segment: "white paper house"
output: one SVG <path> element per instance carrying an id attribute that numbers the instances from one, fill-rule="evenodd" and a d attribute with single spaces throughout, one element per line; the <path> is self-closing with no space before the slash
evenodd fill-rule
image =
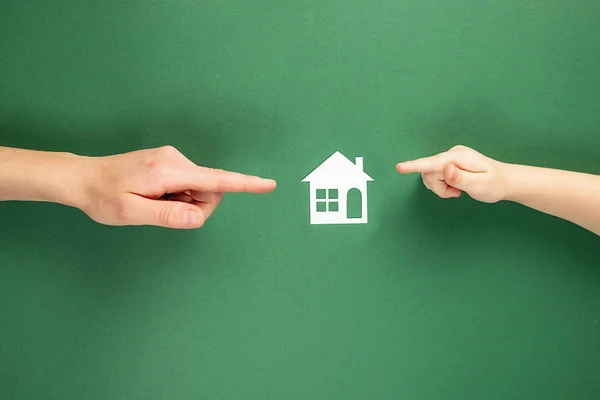
<path id="1" fill-rule="evenodd" d="M 350 224 L 367 223 L 368 219 L 367 210 L 367 183 L 374 180 L 363 171 L 363 157 L 357 157 L 354 164 L 339 152 L 335 152 L 307 176 L 301 182 L 309 182 L 310 190 L 310 224 Z M 349 205 L 349 199 L 353 203 Z"/>

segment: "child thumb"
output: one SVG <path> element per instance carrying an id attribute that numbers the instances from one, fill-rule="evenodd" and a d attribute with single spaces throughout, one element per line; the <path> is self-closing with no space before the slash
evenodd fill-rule
<path id="1" fill-rule="evenodd" d="M 443 173 L 444 179 L 447 184 L 460 190 L 467 192 L 467 193 L 474 188 L 473 186 L 477 184 L 478 178 L 476 174 L 463 170 L 452 164 L 449 164 L 444 168 Z"/>

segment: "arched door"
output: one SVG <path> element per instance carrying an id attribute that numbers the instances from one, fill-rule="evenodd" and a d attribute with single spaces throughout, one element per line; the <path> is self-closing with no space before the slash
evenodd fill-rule
<path id="1" fill-rule="evenodd" d="M 349 219 L 362 218 L 362 196 L 360 190 L 356 188 L 352 188 L 347 193 L 347 218 Z"/>

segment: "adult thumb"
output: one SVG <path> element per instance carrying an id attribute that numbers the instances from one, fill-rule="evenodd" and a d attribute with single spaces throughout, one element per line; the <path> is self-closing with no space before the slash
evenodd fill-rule
<path id="1" fill-rule="evenodd" d="M 205 218 L 201 210 L 197 206 L 183 202 L 164 200 L 154 200 L 142 198 L 138 198 L 137 201 L 136 223 L 139 225 L 151 225 L 175 229 L 188 229 L 199 228 L 204 226 Z"/>
<path id="2" fill-rule="evenodd" d="M 453 164 L 447 164 L 443 171 L 444 180 L 448 185 L 468 193 L 479 180 L 478 174 L 466 171 L 459 168 Z"/>

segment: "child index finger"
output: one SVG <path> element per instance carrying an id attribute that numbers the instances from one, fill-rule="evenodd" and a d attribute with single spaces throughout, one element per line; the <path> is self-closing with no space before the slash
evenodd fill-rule
<path id="1" fill-rule="evenodd" d="M 413 173 L 420 173 L 441 172 L 447 164 L 451 163 L 452 159 L 448 153 L 441 153 L 436 155 L 417 159 L 399 163 L 396 166 L 397 171 L 404 174 Z"/>

